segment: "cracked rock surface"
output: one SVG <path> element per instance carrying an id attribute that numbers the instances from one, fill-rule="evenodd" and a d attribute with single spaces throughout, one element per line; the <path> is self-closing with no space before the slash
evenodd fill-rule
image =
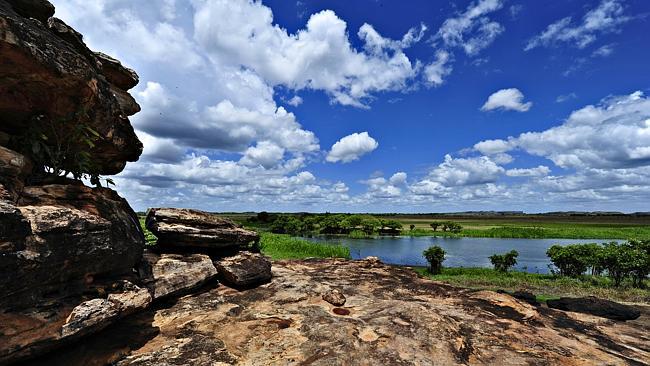
<path id="1" fill-rule="evenodd" d="M 242 292 L 222 285 L 207 287 L 201 292 L 180 298 L 123 320 L 118 325 L 43 360 L 34 360 L 33 365 L 99 365 L 111 362 L 121 366 L 138 365 L 398 365 L 638 365 L 650 363 L 650 330 L 649 311 L 643 308 L 641 317 L 633 321 L 619 322 L 593 316 L 533 306 L 505 294 L 462 289 L 420 278 L 409 269 L 380 265 L 369 266 L 363 261 L 323 260 L 273 262 L 273 282 Z M 332 288 L 339 289 L 348 298 L 343 307 L 336 307 L 322 299 L 322 294 Z"/>

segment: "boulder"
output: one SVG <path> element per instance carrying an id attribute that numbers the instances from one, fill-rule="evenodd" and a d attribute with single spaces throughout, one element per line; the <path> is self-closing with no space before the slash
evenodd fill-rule
<path id="1" fill-rule="evenodd" d="M 89 149 L 90 157 L 99 174 L 115 174 L 122 171 L 127 161 L 136 161 L 142 152 L 142 147 L 127 117 L 139 109 L 138 105 L 119 87 L 132 85 L 120 79 L 114 86 L 108 79 L 117 80 L 111 70 L 104 76 L 103 69 L 108 69 L 93 52 L 87 48 L 80 34 L 59 19 L 51 17 L 52 13 L 49 2 L 35 0 L 15 0 L 8 2 L 0 0 L 0 100 L 0 131 L 11 136 L 21 136 L 29 130 L 44 134 L 49 138 L 45 141 L 54 148 L 56 139 L 52 131 L 67 132 L 62 126 L 75 126 L 82 121 L 99 135 L 94 148 Z M 48 25 L 24 17 L 31 16 L 46 20 Z"/>
<path id="2" fill-rule="evenodd" d="M 63 296 L 80 291 L 88 280 L 96 276 L 118 276 L 130 273 L 140 258 L 144 247 L 144 238 L 135 213 L 124 199 L 108 188 L 90 188 L 79 184 L 35 186 L 25 187 L 18 205 L 4 204 L 0 215 L 3 219 L 1 225 L 15 225 L 20 230 L 3 229 L 5 239 L 0 239 L 12 244 L 5 244 L 0 259 L 0 306 L 21 306 L 37 303 L 42 295 L 54 291 Z"/>
<path id="3" fill-rule="evenodd" d="M 102 65 L 102 71 L 108 81 L 124 91 L 131 89 L 138 84 L 139 78 L 137 74 L 134 70 L 124 67 L 120 62 L 120 61 L 110 56 L 100 52 L 94 52 L 95 55 Z"/>
<path id="4" fill-rule="evenodd" d="M 595 297 L 590 296 L 581 298 L 571 298 L 565 297 L 554 300 L 547 300 L 548 307 L 561 310 L 588 314 L 615 320 L 623 321 L 636 319 L 640 317 L 640 311 L 634 307 Z"/>
<path id="5" fill-rule="evenodd" d="M 158 239 L 158 244 L 162 246 L 186 248 L 198 247 L 203 248 L 224 248 L 245 246 L 253 242 L 259 241 L 259 235 L 255 232 L 238 227 L 235 223 L 230 220 L 202 211 L 190 209 L 162 208 L 152 208 L 147 211 L 146 226 Z"/>
<path id="6" fill-rule="evenodd" d="M 148 251 L 144 253 L 142 261 L 138 266 L 138 270 L 140 277 L 149 290 L 154 300 L 185 293 L 202 285 L 217 275 L 217 271 L 209 256 L 201 254 L 158 254 Z"/>
<path id="7" fill-rule="evenodd" d="M 336 289 L 326 291 L 322 296 L 322 299 L 335 306 L 342 306 L 345 304 L 346 300 L 345 296 L 338 290 Z"/>
<path id="8" fill-rule="evenodd" d="M 272 277 L 270 260 L 258 253 L 252 253 L 244 251 L 232 256 L 215 261 L 215 265 L 221 279 L 226 283 L 235 287 L 249 288 L 270 281 Z"/>

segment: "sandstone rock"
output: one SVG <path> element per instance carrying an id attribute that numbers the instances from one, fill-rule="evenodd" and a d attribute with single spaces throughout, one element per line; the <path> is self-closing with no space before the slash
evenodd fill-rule
<path id="1" fill-rule="evenodd" d="M 50 299 L 50 301 L 36 307 L 23 308 L 9 311 L 0 311 L 0 364 L 6 363 L 39 354 L 93 333 L 97 332 L 114 323 L 119 319 L 136 311 L 142 310 L 150 304 L 151 297 L 146 289 L 140 288 L 126 281 L 121 281 L 118 287 L 118 292 L 110 293 L 107 298 L 96 298 L 84 301 L 79 298 Z"/>
<path id="2" fill-rule="evenodd" d="M 185 293 L 202 285 L 217 275 L 217 271 L 209 256 L 201 254 L 157 254 L 150 252 L 145 252 L 138 269 L 141 278 L 150 291 L 154 300 L 166 297 Z"/>
<path id="3" fill-rule="evenodd" d="M 324 300 L 331 304 L 335 306 L 342 306 L 345 304 L 346 300 L 345 296 L 338 290 L 336 289 L 332 289 L 334 290 L 329 290 L 322 295 L 323 300 Z"/>
<path id="4" fill-rule="evenodd" d="M 243 246 L 259 241 L 259 236 L 256 232 L 240 228 L 231 221 L 203 211 L 188 209 L 162 208 L 152 208 L 147 211 L 146 226 L 158 239 L 158 244 L 162 246 L 179 247 L 190 247 L 221 248 Z"/>
<path id="5" fill-rule="evenodd" d="M 24 181 L 31 172 L 32 166 L 30 159 L 10 149 L 0 146 L 0 200 L 16 201 L 24 186 Z"/>
<path id="6" fill-rule="evenodd" d="M 28 222 L 19 210 L 14 205 L 9 202 L 0 200 L 0 258 L 13 252 L 23 251 L 25 247 L 25 241 L 31 230 Z M 1 258 L 0 263 L 3 263 Z"/>
<path id="7" fill-rule="evenodd" d="M 133 70 L 125 67 L 117 60 L 101 52 L 95 52 L 95 55 L 102 65 L 102 71 L 108 81 L 124 91 L 129 90 L 138 84 L 139 80 L 137 73 Z"/>
<path id="8" fill-rule="evenodd" d="M 38 0 L 16 0 L 11 2 L 13 6 L 4 1 L 0 1 L 0 84 L 0 131 L 12 136 L 19 135 L 29 127 L 47 132 L 47 127 L 54 121 L 84 122 L 101 136 L 89 154 L 100 174 L 115 174 L 122 171 L 127 161 L 136 161 L 142 151 L 142 146 L 126 116 L 135 111 L 135 105 L 122 95 L 116 97 L 115 89 L 102 73 L 102 64 L 83 42 L 82 36 L 57 18 L 49 18 L 47 27 L 42 23 L 27 19 L 18 14 L 34 14 L 33 7 L 16 4 L 49 4 Z M 33 9 L 26 13 L 17 9 L 25 9 Z M 47 141 L 55 140 L 52 135 Z"/>
<path id="9" fill-rule="evenodd" d="M 262 255 L 258 253 L 240 252 L 239 254 L 221 259 L 214 262 L 220 277 L 226 283 L 236 287 L 250 287 L 265 283 L 271 280 L 272 276 L 271 267 L 271 263 Z"/>
<path id="10" fill-rule="evenodd" d="M 123 366 L 206 364 L 273 365 L 609 365 L 648 364 L 650 360 L 647 339 L 650 328 L 650 311 L 644 309 L 642 317 L 632 322 L 611 322 L 589 316 L 578 320 L 556 310 L 541 307 L 536 319 L 525 320 L 519 312 L 508 310 L 511 305 L 530 311 L 531 307 L 508 296 L 494 293 L 476 298 L 477 292 L 458 288 L 421 278 L 408 269 L 389 266 L 365 268 L 362 261 L 326 260 L 273 262 L 274 281 L 264 286 L 237 292 L 223 285 L 195 295 L 181 297 L 171 305 L 136 314 L 122 321 L 117 329 L 112 327 L 97 335 L 84 339 L 84 345 L 92 344 L 94 348 L 72 348 L 50 354 L 32 362 L 31 366 L 71 366 L 113 363 Z M 337 288 L 348 296 L 345 309 L 347 314 L 337 315 L 328 303 L 321 300 L 321 294 L 328 288 Z M 104 340 L 120 338 L 121 342 L 111 346 Z M 115 354 L 122 354 L 122 360 L 114 360 Z M 84 353 L 85 360 L 75 356 Z"/>
<path id="11" fill-rule="evenodd" d="M 641 314 L 639 310 L 632 306 L 621 304 L 611 301 L 591 296 L 582 298 L 569 298 L 565 297 L 554 300 L 547 300 L 547 305 L 551 308 L 567 311 L 589 314 L 614 320 L 619 320 L 624 321 L 637 319 Z"/>
<path id="12" fill-rule="evenodd" d="M 49 1 L 45 0 L 7 0 L 8 2 L 18 14 L 28 18 L 33 18 L 45 23 L 47 22 L 48 18 L 54 15 L 55 9 L 53 5 Z"/>
<path id="13" fill-rule="evenodd" d="M 21 238 L 14 237 L 11 245 L 5 245 L 6 250 L 0 258 L 0 306 L 19 306 L 36 303 L 42 294 L 56 291 L 63 296 L 79 291 L 88 275 L 113 275 L 128 274 L 139 260 L 144 246 L 144 237 L 135 214 L 126 201 L 108 188 L 91 188 L 80 185 L 69 184 L 25 187 L 18 206 L 13 209 L 5 205 L 11 222 L 28 222 L 29 228 L 28 235 Z M 16 235 L 23 235 L 24 229 L 16 231 Z"/>

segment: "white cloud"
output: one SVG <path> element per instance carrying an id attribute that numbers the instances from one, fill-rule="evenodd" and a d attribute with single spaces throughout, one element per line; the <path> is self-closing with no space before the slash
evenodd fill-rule
<path id="1" fill-rule="evenodd" d="M 303 99 L 300 96 L 296 95 L 290 99 L 286 102 L 290 105 L 296 107 L 302 104 L 303 103 Z"/>
<path id="2" fill-rule="evenodd" d="M 275 167 L 278 163 L 282 161 L 284 156 L 285 149 L 269 141 L 262 141 L 257 143 L 257 145 L 249 147 L 244 154 L 244 156 L 240 159 L 240 163 L 250 166 L 261 166 L 268 169 Z"/>
<path id="3" fill-rule="evenodd" d="M 345 163 L 357 160 L 362 156 L 375 150 L 379 145 L 376 140 L 369 136 L 368 132 L 363 132 L 361 133 L 356 133 L 343 137 L 333 145 L 326 158 L 328 162 L 341 162 Z"/>
<path id="4" fill-rule="evenodd" d="M 558 103 L 562 103 L 569 100 L 578 98 L 577 97 L 577 96 L 574 92 L 570 92 L 572 93 L 561 95 L 560 95 L 556 98 L 556 102 Z"/>
<path id="5" fill-rule="evenodd" d="M 451 56 L 448 51 L 440 50 L 436 52 L 436 60 L 429 64 L 424 68 L 424 75 L 425 79 L 429 84 L 434 86 L 438 86 L 444 83 L 444 78 L 452 72 L 453 68 L 449 63 L 451 62 Z"/>
<path id="6" fill-rule="evenodd" d="M 480 152 L 485 155 L 490 155 L 502 153 L 512 150 L 511 144 L 504 140 L 498 139 L 494 140 L 485 140 L 478 143 L 474 145 L 474 149 Z"/>
<path id="7" fill-rule="evenodd" d="M 614 44 L 608 44 L 602 46 L 595 50 L 592 54 L 592 56 L 599 57 L 607 57 L 614 53 Z"/>
<path id="8" fill-rule="evenodd" d="M 444 157 L 444 162 L 430 172 L 427 177 L 431 180 L 439 183 L 447 187 L 482 184 L 495 182 L 500 175 L 505 171 L 488 157 L 484 156 L 471 158 L 453 158 L 448 154 Z"/>
<path id="9" fill-rule="evenodd" d="M 418 67 L 412 63 L 402 50 L 420 39 L 426 28 L 412 29 L 399 41 L 383 38 L 370 24 L 365 24 L 359 29 L 358 36 L 364 43 L 364 52 L 353 48 L 348 37 L 347 24 L 330 9 L 311 15 L 305 27 L 293 34 L 274 24 L 271 10 L 260 2 L 244 1 L 195 1 L 196 11 L 194 24 L 195 38 L 208 53 L 214 62 L 241 66 L 252 69 L 271 85 L 283 85 L 294 90 L 307 89 L 322 90 L 328 93 L 335 103 L 363 107 L 372 94 L 377 91 L 405 89 L 408 81 L 417 75 Z"/>
<path id="10" fill-rule="evenodd" d="M 502 152 L 518 148 L 531 154 L 548 158 L 560 167 L 579 169 L 591 168 L 600 169 L 618 169 L 650 165 L 650 101 L 642 92 L 638 91 L 629 95 L 606 98 L 598 105 L 589 105 L 573 112 L 562 125 L 551 128 L 541 132 L 532 132 L 522 133 L 518 138 L 510 138 L 507 142 L 502 140 L 486 140 L 475 145 L 476 150 Z"/>
<path id="11" fill-rule="evenodd" d="M 497 109 L 508 110 L 512 110 L 522 112 L 528 111 L 532 107 L 532 102 L 523 103 L 524 96 L 518 88 L 509 88 L 507 89 L 502 89 L 490 95 L 488 99 L 481 108 L 482 111 L 489 111 Z"/>
<path id="12" fill-rule="evenodd" d="M 446 19 L 436 34 L 436 39 L 440 39 L 446 47 L 450 48 L 457 47 L 462 47 L 467 55 L 473 56 L 491 44 L 498 35 L 504 31 L 504 27 L 498 23 L 489 19 L 486 15 L 502 8 L 503 2 L 499 0 L 480 0 L 477 2 L 471 3 L 465 11 L 456 17 Z"/>
<path id="13" fill-rule="evenodd" d="M 540 46 L 550 46 L 559 43 L 566 43 L 582 49 L 594 42 L 600 34 L 610 33 L 618 31 L 620 26 L 633 18 L 624 15 L 624 8 L 621 1 L 617 0 L 603 0 L 597 8 L 591 10 L 584 15 L 581 23 L 577 24 L 573 24 L 571 17 L 566 17 L 556 22 L 551 24 L 540 34 L 529 40 L 524 50 L 528 51 Z"/>
<path id="14" fill-rule="evenodd" d="M 522 168 L 510 169 L 505 172 L 506 175 L 512 177 L 541 177 L 546 176 L 550 174 L 550 169 L 546 166 L 541 165 L 534 168 Z"/>

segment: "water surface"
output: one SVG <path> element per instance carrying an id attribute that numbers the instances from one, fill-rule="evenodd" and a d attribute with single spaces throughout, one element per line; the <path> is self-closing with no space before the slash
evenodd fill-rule
<path id="1" fill-rule="evenodd" d="M 422 255 L 424 250 L 433 245 L 437 245 L 443 248 L 447 253 L 444 266 L 451 267 L 492 267 L 488 257 L 495 253 L 501 254 L 514 249 L 519 252 L 518 262 L 515 269 L 532 273 L 549 273 L 549 267 L 550 262 L 545 251 L 554 244 L 565 245 L 578 243 L 603 242 L 608 242 L 612 240 L 594 239 L 539 239 L 495 238 L 470 238 L 466 237 L 456 238 L 432 237 L 382 237 L 366 239 L 355 239 L 343 237 L 330 237 L 320 236 L 312 238 L 306 238 L 306 240 L 323 243 L 339 243 L 350 248 L 351 255 L 355 259 L 360 259 L 369 256 L 377 256 L 385 263 L 391 264 L 417 266 L 427 266 L 426 262 Z"/>

